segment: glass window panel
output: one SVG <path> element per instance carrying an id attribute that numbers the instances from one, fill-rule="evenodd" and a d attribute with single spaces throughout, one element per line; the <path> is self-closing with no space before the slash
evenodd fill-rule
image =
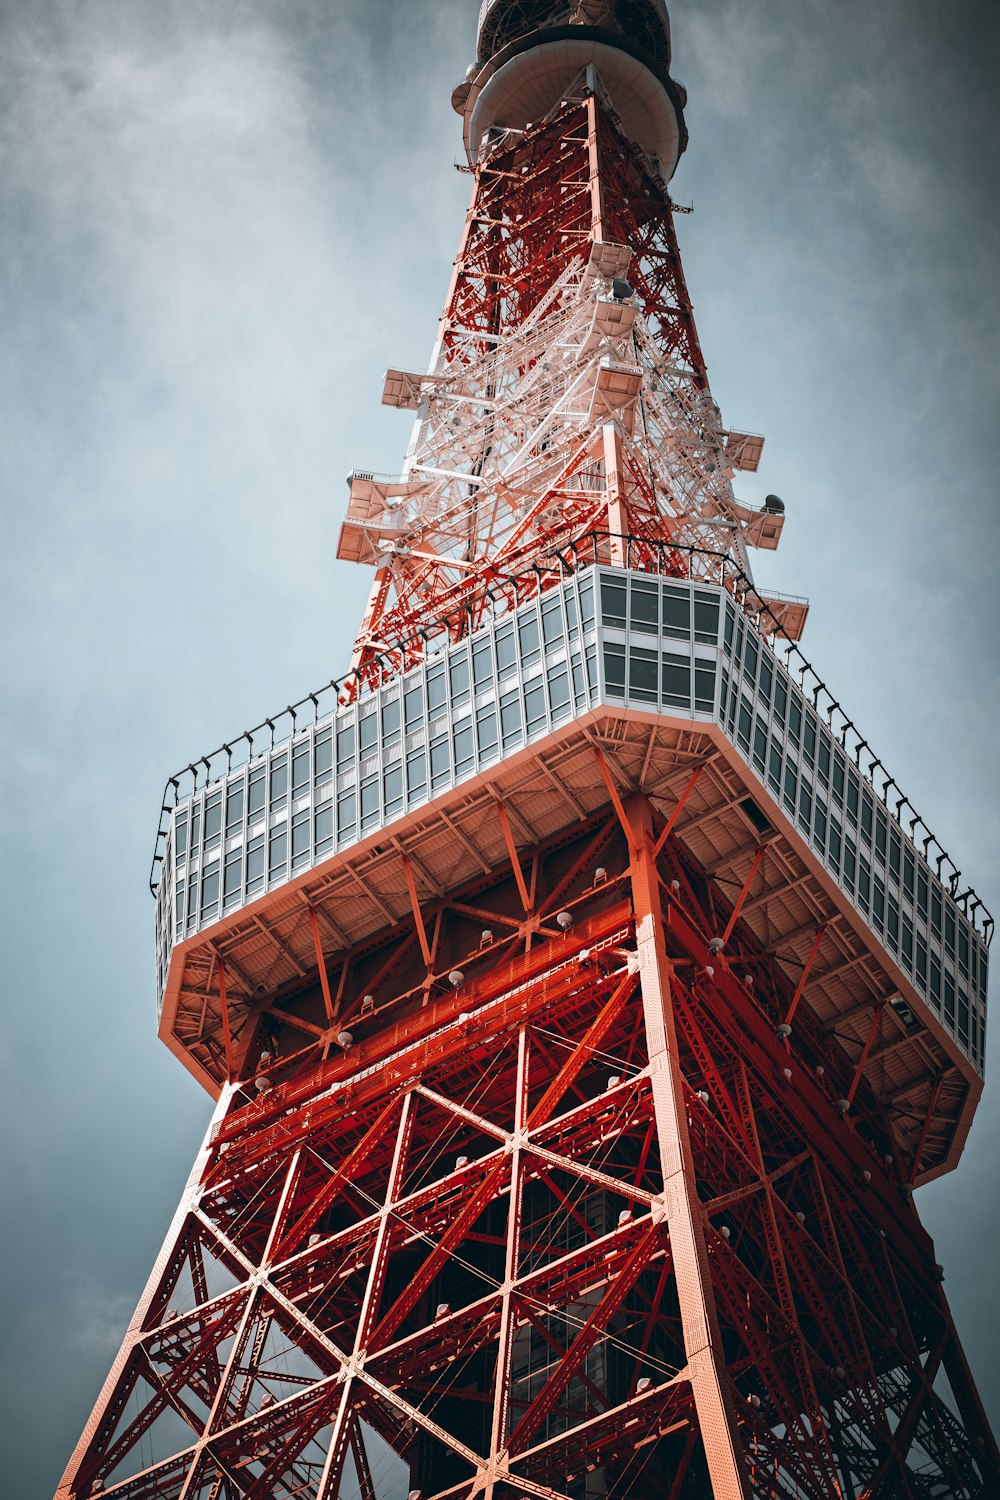
<path id="1" fill-rule="evenodd" d="M 602 620 L 605 626 L 624 629 L 626 620 L 626 590 L 624 582 L 601 577 L 601 597 Z"/>
<path id="2" fill-rule="evenodd" d="M 696 640 L 709 644 L 715 644 L 718 638 L 719 604 L 717 599 L 696 593 L 694 604 L 694 630 Z"/>
<path id="3" fill-rule="evenodd" d="M 293 868 L 300 866 L 308 861 L 310 853 L 310 834 L 311 814 L 310 809 L 306 808 L 294 815 L 292 825 L 291 850 Z"/>
<path id="4" fill-rule="evenodd" d="M 333 745 L 332 729 L 328 727 L 316 733 L 315 742 L 314 777 L 316 785 L 322 785 L 332 779 L 332 767 Z"/>
<path id="5" fill-rule="evenodd" d="M 432 787 L 437 788 L 449 779 L 451 770 L 448 738 L 443 736 L 432 740 L 430 747 L 430 762 Z"/>
<path id="6" fill-rule="evenodd" d="M 404 710 L 405 728 L 407 733 L 413 732 L 423 727 L 423 707 L 424 699 L 423 686 L 419 684 L 408 689 L 404 696 Z"/>
<path id="7" fill-rule="evenodd" d="M 590 629 L 594 623 L 594 611 L 593 588 L 591 580 L 589 576 L 579 587 L 579 592 L 582 622 L 585 629 Z"/>
<path id="8" fill-rule="evenodd" d="M 608 695 L 619 698 L 624 697 L 625 679 L 625 648 L 621 645 L 605 642 L 604 647 L 604 668 L 606 688 Z"/>
<path id="9" fill-rule="evenodd" d="M 205 871 L 202 882 L 201 905 L 201 922 L 216 914 L 218 903 L 220 880 L 220 869 L 217 862 L 211 869 Z"/>
<path id="10" fill-rule="evenodd" d="M 524 695 L 526 728 L 529 735 L 545 723 L 545 701 L 542 683 L 539 679 L 525 688 Z"/>
<path id="11" fill-rule="evenodd" d="M 541 611 L 542 619 L 542 632 L 546 651 L 553 650 L 564 643 L 561 597 L 557 594 L 550 594 L 543 602 Z"/>
<path id="12" fill-rule="evenodd" d="M 476 645 L 473 650 L 473 673 L 475 688 L 478 693 L 487 690 L 493 686 L 493 650 L 491 641 L 487 640 Z"/>
<path id="13" fill-rule="evenodd" d="M 269 837 L 269 861 L 268 872 L 270 883 L 286 874 L 287 848 L 287 828 L 283 826 L 271 829 Z"/>
<path id="14" fill-rule="evenodd" d="M 529 666 L 540 659 L 540 646 L 537 616 L 533 612 L 518 620 L 518 631 L 521 660 L 525 666 Z"/>
<path id="15" fill-rule="evenodd" d="M 760 664 L 758 689 L 760 696 L 766 704 L 770 702 L 774 676 L 772 665 L 762 652 Z"/>
<path id="16" fill-rule="evenodd" d="M 354 787 L 339 792 L 337 799 L 337 836 L 339 842 L 354 836 L 356 832 L 356 813 L 357 799 Z"/>
<path id="17" fill-rule="evenodd" d="M 188 821 L 186 813 L 176 817 L 174 831 L 174 843 L 175 857 L 178 863 L 182 861 L 187 851 Z"/>
<path id="18" fill-rule="evenodd" d="M 691 626 L 690 618 L 691 600 L 688 592 L 678 590 L 668 585 L 664 586 L 662 606 L 663 612 L 663 635 L 675 638 L 689 638 Z"/>
<path id="19" fill-rule="evenodd" d="M 454 750 L 456 775 L 461 775 L 467 772 L 474 764 L 474 751 L 473 730 L 471 721 L 467 720 L 454 730 Z"/>
<path id="20" fill-rule="evenodd" d="M 314 822 L 314 844 L 315 854 L 317 858 L 326 853 L 331 849 L 333 841 L 333 801 L 329 801 L 316 811 Z"/>
<path id="21" fill-rule="evenodd" d="M 516 666 L 516 657 L 513 624 L 509 623 L 498 628 L 495 638 L 498 675 L 502 677 L 511 671 Z"/>
<path id="22" fill-rule="evenodd" d="M 449 665 L 451 698 L 453 706 L 458 707 L 469 701 L 470 695 L 470 675 L 468 657 L 464 651 L 452 658 Z"/>
<path id="23" fill-rule="evenodd" d="M 428 713 L 432 718 L 439 717 L 445 707 L 447 694 L 444 664 L 438 664 L 427 671 L 427 691 Z"/>
<path id="24" fill-rule="evenodd" d="M 364 778 L 361 783 L 360 790 L 361 821 L 363 828 L 369 826 L 378 820 L 380 810 L 379 785 L 377 775 Z"/>
<path id="25" fill-rule="evenodd" d="M 502 698 L 500 708 L 503 743 L 505 748 L 516 740 L 520 738 L 522 726 L 520 698 L 516 693 L 509 693 Z"/>
<path id="26" fill-rule="evenodd" d="M 221 838 L 222 816 L 222 791 L 217 791 L 208 797 L 205 806 L 205 826 L 204 841 L 206 849 L 210 849 L 218 845 Z"/>
<path id="27" fill-rule="evenodd" d="M 392 745 L 398 742 L 401 736 L 401 703 L 396 699 L 382 704 L 382 738 L 385 745 Z"/>
<path id="28" fill-rule="evenodd" d="M 402 762 L 398 762 L 385 770 L 383 780 L 384 805 L 387 814 L 397 811 L 401 807 L 403 799 L 403 769 Z"/>
<path id="29" fill-rule="evenodd" d="M 659 585 L 654 581 L 647 581 L 633 578 L 631 597 L 631 627 L 642 634 L 658 634 L 659 624 Z"/>
<path id="30" fill-rule="evenodd" d="M 308 741 L 293 748 L 292 757 L 292 796 L 294 800 L 308 791 L 310 782 L 310 749 Z"/>
<path id="31" fill-rule="evenodd" d="M 249 842 L 247 853 L 247 885 L 248 893 L 252 894 L 262 886 L 265 869 L 265 839 L 263 833 Z"/>
<path id="32" fill-rule="evenodd" d="M 702 711 L 710 712 L 714 709 L 716 670 L 715 663 L 703 662 L 696 662 L 694 671 L 696 708 Z"/>
<path id="33" fill-rule="evenodd" d="M 288 758 L 286 753 L 272 761 L 270 780 L 270 811 L 275 812 L 286 806 L 288 787 Z"/>
<path id="34" fill-rule="evenodd" d="M 688 708 L 690 704 L 691 686 L 691 662 L 689 658 L 671 653 L 663 653 L 661 661 L 661 679 L 663 702 L 672 706 Z"/>
<path id="35" fill-rule="evenodd" d="M 243 852 L 241 848 L 230 852 L 226 859 L 224 877 L 223 895 L 226 904 L 234 903 L 242 893 L 242 860 Z"/>
<path id="36" fill-rule="evenodd" d="M 631 698 L 641 701 L 657 703 L 657 690 L 658 660 L 656 651 L 643 649 L 633 645 L 629 654 L 629 693 Z"/>
<path id="37" fill-rule="evenodd" d="M 337 729 L 337 765 L 339 773 L 349 769 L 353 769 L 355 761 L 356 738 L 354 725 L 351 723 Z"/>
<path id="38" fill-rule="evenodd" d="M 364 760 L 374 754 L 377 748 L 379 735 L 378 730 L 378 716 L 375 711 L 367 714 L 359 720 L 359 750 L 361 759 Z"/>
<path id="39" fill-rule="evenodd" d="M 412 799 L 421 795 L 426 791 L 426 758 L 422 749 L 410 752 L 407 756 L 407 788 L 408 794 Z"/>
<path id="40" fill-rule="evenodd" d="M 476 724 L 478 748 L 481 757 L 485 757 L 495 752 L 498 747 L 498 734 L 496 713 L 493 706 L 478 708 L 476 716 Z"/>
<path id="41" fill-rule="evenodd" d="M 551 671 L 548 677 L 550 705 L 552 716 L 563 715 L 571 704 L 568 672 L 565 666 Z"/>

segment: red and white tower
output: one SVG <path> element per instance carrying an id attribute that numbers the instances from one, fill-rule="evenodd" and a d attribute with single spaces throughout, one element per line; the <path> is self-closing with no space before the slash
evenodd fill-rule
<path id="1" fill-rule="evenodd" d="M 58 1499 L 179 1500 L 708 1500 L 985 1500 L 1000 1493 L 1000 1460 L 958 1343 L 912 1188 L 956 1165 L 981 1091 L 990 916 L 799 648 L 807 603 L 757 590 L 748 557 L 779 542 L 785 509 L 773 495 L 759 511 L 738 499 L 739 472 L 757 468 L 764 440 L 726 427 L 712 398 L 680 263 L 667 184 L 687 140 L 663 0 L 487 0 L 480 13 L 477 60 L 455 93 L 474 189 L 428 373 L 388 372 L 383 401 L 416 414 L 401 474 L 353 473 L 338 555 L 374 570 L 370 599 L 346 674 L 170 780 L 155 860 L 161 1037 L 218 1101 L 211 1129 L 116 1361 L 58 1491 Z"/>

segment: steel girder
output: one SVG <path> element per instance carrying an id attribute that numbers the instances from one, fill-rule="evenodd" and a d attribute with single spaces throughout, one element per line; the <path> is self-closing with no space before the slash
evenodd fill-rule
<path id="1" fill-rule="evenodd" d="M 226 1088 L 176 1217 L 107 1384 L 59 1490 L 59 1500 L 94 1495 L 210 1500 L 358 1497 L 381 1500 L 413 1488 L 434 1497 L 595 1496 L 984 1497 L 997 1492 L 1000 1466 L 949 1318 L 930 1241 L 919 1226 L 881 1109 L 861 1083 L 849 1117 L 835 1105 L 852 1062 L 801 1007 L 793 1046 L 775 1031 L 793 996 L 790 981 L 735 914 L 729 900 L 637 794 L 558 847 L 513 851 L 528 879 L 503 870 L 449 916 L 415 900 L 414 916 L 442 939 L 442 925 L 508 921 L 509 938 L 470 954 L 465 973 L 433 979 L 418 1003 L 336 1056 L 323 1046 L 276 1059 L 265 1091 L 255 1089 L 264 1039 Z M 707 945 L 729 929 L 721 953 Z"/>

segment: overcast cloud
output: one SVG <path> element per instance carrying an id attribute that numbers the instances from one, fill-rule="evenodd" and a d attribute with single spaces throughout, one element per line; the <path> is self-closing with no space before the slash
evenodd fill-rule
<path id="1" fill-rule="evenodd" d="M 145 885 L 162 784 L 171 771 L 332 675 L 348 657 L 368 580 L 333 559 L 348 467 L 399 468 L 408 421 L 378 406 L 382 370 L 426 362 L 460 232 L 469 180 L 453 170 L 462 142 L 448 96 L 473 54 L 475 0 L 129 0 L 0 0 L 0 496 L 2 503 L 3 1008 L 0 1017 L 3 1261 L 0 1271 L 1 1500 L 49 1497 L 91 1406 L 171 1215 L 208 1115 L 209 1101 L 155 1039 L 151 900 Z M 988 903 L 1000 909 L 1000 802 L 996 796 L 998 516 L 993 438 L 998 402 L 997 9 L 981 0 L 675 0 L 674 68 L 689 88 L 691 143 L 673 191 L 697 211 L 681 222 L 682 248 L 715 394 L 730 422 L 768 435 L 763 471 L 742 492 L 782 494 L 790 516 L 779 555 L 763 559 L 759 579 L 814 601 L 805 649 Z M 1000 1420 L 997 1164 L 1000 1086 L 987 1093 L 960 1171 L 917 1198 L 938 1246 L 960 1332 L 995 1422 Z"/>

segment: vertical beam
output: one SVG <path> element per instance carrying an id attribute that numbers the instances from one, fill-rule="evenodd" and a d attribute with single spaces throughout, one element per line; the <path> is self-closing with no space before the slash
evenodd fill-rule
<path id="1" fill-rule="evenodd" d="M 670 1240 L 689 1376 L 715 1500 L 749 1500 L 746 1475 L 726 1370 L 691 1151 L 671 995 L 671 965 L 667 958 L 658 879 L 654 861 L 650 803 L 637 794 L 628 800 L 633 850 L 631 874 L 638 952 L 638 964 L 664 1188 L 664 1209 Z"/>
<path id="2" fill-rule="evenodd" d="M 613 566 L 625 567 L 625 544 L 623 539 L 628 530 L 622 491 L 622 461 L 621 434 L 616 422 L 608 421 L 602 427 L 603 451 L 607 505 L 610 557 Z"/>
<path id="3" fill-rule="evenodd" d="M 494 1467 L 498 1456 L 504 1449 L 509 1421 L 511 1364 L 515 1328 L 513 1315 L 512 1294 L 519 1270 L 522 1209 L 522 1135 L 526 1125 L 528 1086 L 528 1043 L 526 1030 L 521 1028 L 518 1038 L 518 1053 L 512 1146 L 511 1178 L 497 1359 L 494 1377 L 493 1408 L 489 1457 Z"/>
<path id="4" fill-rule="evenodd" d="M 595 95 L 592 91 L 586 102 L 588 136 L 587 134 L 589 190 L 591 201 L 591 238 L 594 244 L 604 239 L 604 224 L 603 191 L 599 145 L 597 103 Z M 587 69 L 589 88 L 593 91 L 596 81 L 592 64 Z"/>

